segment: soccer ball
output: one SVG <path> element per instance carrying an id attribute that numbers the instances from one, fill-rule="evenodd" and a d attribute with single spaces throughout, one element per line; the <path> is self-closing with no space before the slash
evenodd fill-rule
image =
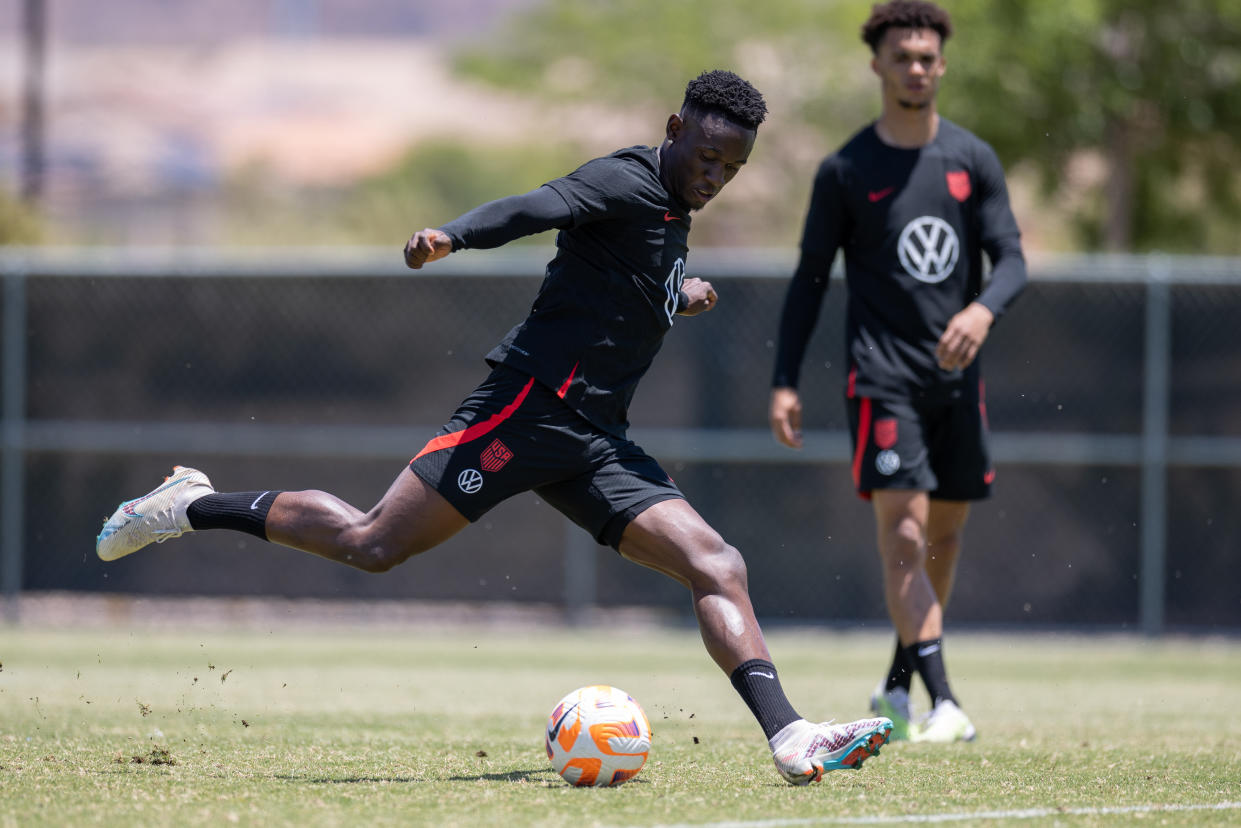
<path id="1" fill-rule="evenodd" d="M 595 685 L 580 688 L 569 693 L 555 706 L 547 722 L 545 746 L 548 757 L 557 773 L 573 786 L 617 786 L 635 776 L 646 762 L 650 748 L 651 732 L 649 722 L 641 706 L 623 690 L 607 685 Z"/>

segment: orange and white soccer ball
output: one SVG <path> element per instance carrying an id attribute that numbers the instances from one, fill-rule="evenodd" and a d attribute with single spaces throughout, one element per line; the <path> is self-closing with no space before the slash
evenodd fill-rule
<path id="1" fill-rule="evenodd" d="M 618 786 L 635 776 L 647 761 L 651 743 L 651 731 L 648 719 L 638 702 L 622 690 L 608 685 L 596 685 L 579 688 L 566 695 L 553 709 L 546 727 L 546 751 L 554 769 L 569 783 L 576 786 Z"/>

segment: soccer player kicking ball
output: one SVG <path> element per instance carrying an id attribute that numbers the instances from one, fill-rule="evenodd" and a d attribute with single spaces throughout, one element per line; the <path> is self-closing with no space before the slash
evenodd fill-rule
<path id="1" fill-rule="evenodd" d="M 976 136 L 937 114 L 935 97 L 945 66 L 941 47 L 952 31 L 948 13 L 922 0 L 895 0 L 875 6 L 861 33 L 873 53 L 872 68 L 881 80 L 882 114 L 819 166 L 804 227 L 801 261 L 788 289 L 782 318 L 770 406 L 770 422 L 777 441 L 797 449 L 801 444 L 802 406 L 797 390 L 800 366 L 827 289 L 829 273 L 838 248 L 844 247 L 848 299 L 846 319 L 847 408 L 854 451 L 852 470 L 857 491 L 873 503 L 888 611 L 899 638 L 888 675 L 872 695 L 871 709 L 894 720 L 893 739 L 945 742 L 973 740 L 976 730 L 949 687 L 943 654 L 943 608 L 949 599 L 970 502 L 988 497 L 993 477 L 978 353 L 993 323 L 1025 287 L 1026 272 L 1018 228 L 1010 208 L 1002 169 L 993 150 Z M 911 725 L 909 694 L 913 672 L 920 674 L 933 703 L 928 717 Z M 981 257 L 985 250 L 992 265 L 991 281 L 983 287 Z"/>
<path id="2" fill-rule="evenodd" d="M 705 646 L 759 721 L 779 772 L 794 785 L 819 780 L 825 771 L 858 767 L 887 741 L 893 723 L 884 717 L 837 725 L 812 723 L 797 715 L 784 693 L 750 603 L 745 562 L 696 512 L 657 462 L 626 438 L 628 403 L 677 315 L 694 316 L 715 307 L 717 296 L 709 282 L 684 276 L 691 216 L 714 198 L 746 162 L 767 109 L 761 94 L 734 73 L 713 70 L 689 82 L 680 112 L 669 117 L 662 146 L 624 148 L 530 192 L 483 205 L 440 227 L 416 232 L 404 248 L 405 263 L 415 270 L 461 249 L 497 247 L 522 236 L 558 227 L 557 250 L 529 314 L 485 357 L 492 371 L 401 473 L 377 505 L 366 513 L 323 491 L 261 491 L 216 493 L 202 472 L 179 466 L 163 485 L 143 497 L 122 504 L 105 524 L 97 540 L 97 555 L 111 561 L 189 531 L 230 528 L 364 570 L 381 573 L 445 541 L 507 497 L 532 490 L 596 538 L 630 560 L 662 572 L 688 587 Z"/>

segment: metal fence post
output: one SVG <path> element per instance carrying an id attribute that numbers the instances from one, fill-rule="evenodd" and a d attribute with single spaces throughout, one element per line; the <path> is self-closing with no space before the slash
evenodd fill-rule
<path id="1" fill-rule="evenodd" d="M 1140 586 L 1139 606 L 1142 631 L 1151 637 L 1161 634 L 1164 628 L 1166 577 L 1165 572 L 1167 532 L 1167 473 L 1169 432 L 1171 337 L 1171 297 L 1168 262 L 1162 257 L 1148 257 L 1148 274 L 1144 346 L 1143 421 L 1141 441 L 1141 475 Z"/>
<path id="2" fill-rule="evenodd" d="M 18 622 L 18 598 L 22 584 L 25 484 L 24 468 L 25 456 L 26 334 L 26 275 L 21 272 L 4 273 L 3 333 L 0 345 L 0 393 L 2 400 L 0 407 L 0 535 L 0 590 L 5 602 L 4 618 L 11 623 Z"/>

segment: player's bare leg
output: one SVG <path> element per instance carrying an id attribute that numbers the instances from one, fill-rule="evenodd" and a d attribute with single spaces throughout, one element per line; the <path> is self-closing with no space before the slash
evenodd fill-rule
<path id="1" fill-rule="evenodd" d="M 894 723 L 892 739 L 909 740 L 913 723 L 910 693 L 913 675 L 918 669 L 908 655 L 912 642 L 927 640 L 920 637 L 924 632 L 939 637 L 935 625 L 926 625 L 935 604 L 936 593 L 926 581 L 924 546 L 923 540 L 928 506 L 925 494 L 914 491 L 882 490 L 872 492 L 872 496 L 886 603 L 897 636 L 892 662 L 887 675 L 872 692 L 869 702 L 872 712 L 891 719 Z"/>
<path id="2" fill-rule="evenodd" d="M 689 588 L 703 640 L 709 654 L 726 673 L 731 673 L 739 664 L 752 659 L 771 659 L 754 614 L 748 593 L 748 578 L 745 563 L 739 551 L 726 543 L 685 500 L 674 499 L 660 502 L 643 511 L 625 528 L 619 552 L 628 559 L 668 575 Z"/>
<path id="3" fill-rule="evenodd" d="M 963 532 L 970 512 L 970 503 L 966 501 L 937 500 L 931 500 L 927 528 L 927 572 L 941 607 L 946 609 L 955 583 L 956 571 L 962 545 Z"/>
<path id="4" fill-rule="evenodd" d="M 282 492 L 275 498 L 266 520 L 267 537 L 270 541 L 370 572 L 383 572 L 447 540 L 468 525 L 468 521 L 437 492 L 406 467 L 398 476 L 381 500 L 369 512 L 364 512 L 328 493 L 321 491 Z"/>
<path id="5" fill-rule="evenodd" d="M 624 557 L 670 576 L 689 588 L 706 650 L 728 676 L 764 730 L 777 770 L 793 785 L 819 780 L 824 772 L 842 768 L 857 768 L 889 739 L 892 723 L 886 718 L 867 719 L 840 725 L 811 723 L 798 715 L 785 696 L 749 599 L 746 565 L 740 553 L 721 538 L 686 501 L 678 499 L 659 502 L 639 514 L 626 528 L 619 549 Z"/>
<path id="6" fill-rule="evenodd" d="M 943 613 L 940 590 L 945 598 L 950 594 L 959 547 L 960 529 L 968 512 L 968 505 L 953 509 L 950 502 L 938 502 L 933 507 L 926 492 L 902 490 L 883 490 L 872 493 L 884 574 L 885 595 L 893 623 L 897 630 L 906 663 L 921 676 L 932 699 L 933 709 L 920 723 L 910 725 L 906 733 L 912 741 L 948 742 L 974 739 L 975 729 L 958 704 L 949 684 L 942 655 Z M 929 548 L 928 538 L 931 515 L 936 512 L 939 544 Z M 882 710 L 884 698 L 877 692 L 872 698 L 872 707 Z M 930 575 L 932 565 L 936 567 L 937 584 Z M 932 564 L 931 548 L 939 560 Z"/>
<path id="7" fill-rule="evenodd" d="M 883 568 L 884 592 L 890 617 L 902 643 L 906 645 L 939 637 L 942 633 L 942 610 L 927 571 L 926 534 L 930 508 L 926 492 L 907 490 L 876 490 L 872 494 L 880 557 Z"/>
<path id="8" fill-rule="evenodd" d="M 380 573 L 446 540 L 469 523 L 452 506 L 406 467 L 376 506 L 366 513 L 330 494 L 320 491 L 216 492 L 205 474 L 194 468 L 177 466 L 159 487 L 145 495 L 122 503 L 105 523 L 95 543 L 99 558 L 110 561 L 198 529 L 232 529 L 368 571 Z"/>

